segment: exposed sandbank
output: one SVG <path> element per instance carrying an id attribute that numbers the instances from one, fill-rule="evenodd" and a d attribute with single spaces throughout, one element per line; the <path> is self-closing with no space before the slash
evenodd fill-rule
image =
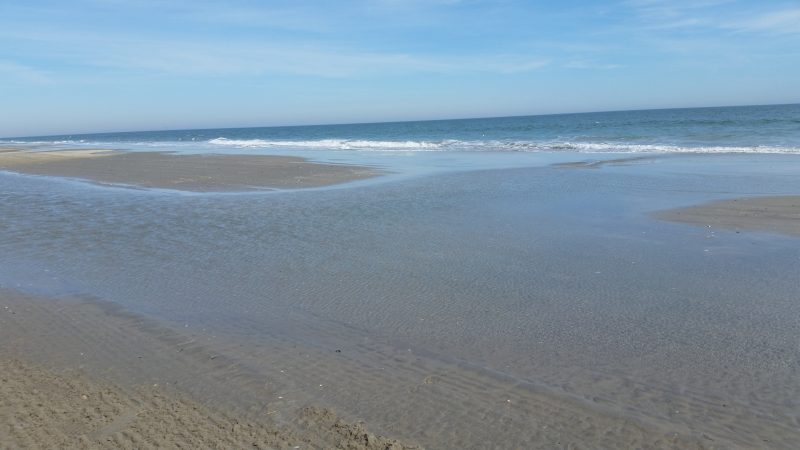
<path id="1" fill-rule="evenodd" d="M 716 201 L 709 203 L 657 212 L 653 215 L 660 219 L 679 222 L 738 230 L 764 231 L 795 236 L 800 236 L 800 195 L 776 196 L 731 199 Z"/>
<path id="2" fill-rule="evenodd" d="M 298 157 L 257 155 L 185 155 L 150 152 L 123 152 L 107 150 L 73 150 L 38 152 L 7 149 L 0 152 L 0 169 L 28 174 L 87 179 L 99 183 L 129 185 L 151 188 L 163 188 L 192 191 L 246 191 L 275 188 L 297 188 L 325 186 L 379 176 L 379 171 L 368 167 L 315 163 Z"/>

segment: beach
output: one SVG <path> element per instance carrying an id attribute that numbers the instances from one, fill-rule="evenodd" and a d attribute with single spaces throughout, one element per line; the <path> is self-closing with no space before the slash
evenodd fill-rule
<path id="1" fill-rule="evenodd" d="M 631 448 L 792 449 L 800 439 L 800 325 L 797 155 L 793 137 L 781 138 L 800 110 L 786 106 L 340 126 L 126 133 L 7 141 L 0 155 L 0 390 L 0 447 L 83 447 L 436 448 Z M 586 129 L 622 142 L 582 142 Z M 569 132 L 577 136 L 567 143 L 547 139 Z"/>
<path id="2" fill-rule="evenodd" d="M 78 1 L 3 2 L 0 17 L 0 450 L 33 449 L 604 450 L 800 450 L 800 2 L 626 0 L 610 2 L 437 1 Z"/>

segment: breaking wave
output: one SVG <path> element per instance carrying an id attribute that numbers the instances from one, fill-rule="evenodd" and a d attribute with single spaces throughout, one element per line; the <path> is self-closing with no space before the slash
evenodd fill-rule
<path id="1" fill-rule="evenodd" d="M 210 144 L 230 146 L 244 148 L 251 147 L 256 148 L 279 147 L 308 148 L 333 149 L 347 150 L 356 149 L 375 149 L 380 150 L 384 149 L 419 150 L 433 150 L 441 148 L 444 142 L 410 141 L 382 141 L 360 140 L 327 139 L 308 141 L 297 141 L 275 140 L 252 139 L 248 140 L 221 138 L 209 140 Z"/>
<path id="2" fill-rule="evenodd" d="M 398 141 L 334 139 L 304 140 L 231 139 L 220 137 L 208 141 L 210 145 L 240 148 L 276 148 L 299 149 L 380 151 L 384 152 L 397 151 L 465 151 L 488 152 L 568 152 L 591 153 L 761 153 L 800 154 L 800 147 L 780 146 L 689 146 L 676 145 L 554 141 L 543 142 L 531 141 L 503 141 L 499 140 L 479 141 L 446 140 L 436 141 Z"/>

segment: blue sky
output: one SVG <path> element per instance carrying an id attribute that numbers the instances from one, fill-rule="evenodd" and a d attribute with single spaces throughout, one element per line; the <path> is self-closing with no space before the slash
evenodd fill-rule
<path id="1" fill-rule="evenodd" d="M 466 0 L 261 0 L 117 0 L 0 1 L 0 136 L 11 136 L 110 131 L 380 121 L 534 114 L 625 109 L 800 102 L 800 1 L 668 0 L 578 1 Z"/>

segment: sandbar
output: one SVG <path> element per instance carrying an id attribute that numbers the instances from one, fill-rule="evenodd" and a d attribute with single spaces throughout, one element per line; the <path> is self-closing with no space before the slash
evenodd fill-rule
<path id="1" fill-rule="evenodd" d="M 788 195 L 786 196 L 775 196 L 728 199 L 692 206 L 661 211 L 654 214 L 657 219 L 738 230 L 763 231 L 794 236 L 800 236 L 800 195 Z"/>
<path id="2" fill-rule="evenodd" d="M 154 152 L 125 152 L 109 150 L 85 150 L 31 151 L 7 149 L 0 152 L 0 169 L 26 174 L 85 179 L 95 183 L 204 192 L 222 191 L 226 192 L 318 187 L 365 179 L 379 175 L 381 171 L 368 167 L 310 162 L 303 158 L 288 156 L 254 155 L 179 154 Z"/>

